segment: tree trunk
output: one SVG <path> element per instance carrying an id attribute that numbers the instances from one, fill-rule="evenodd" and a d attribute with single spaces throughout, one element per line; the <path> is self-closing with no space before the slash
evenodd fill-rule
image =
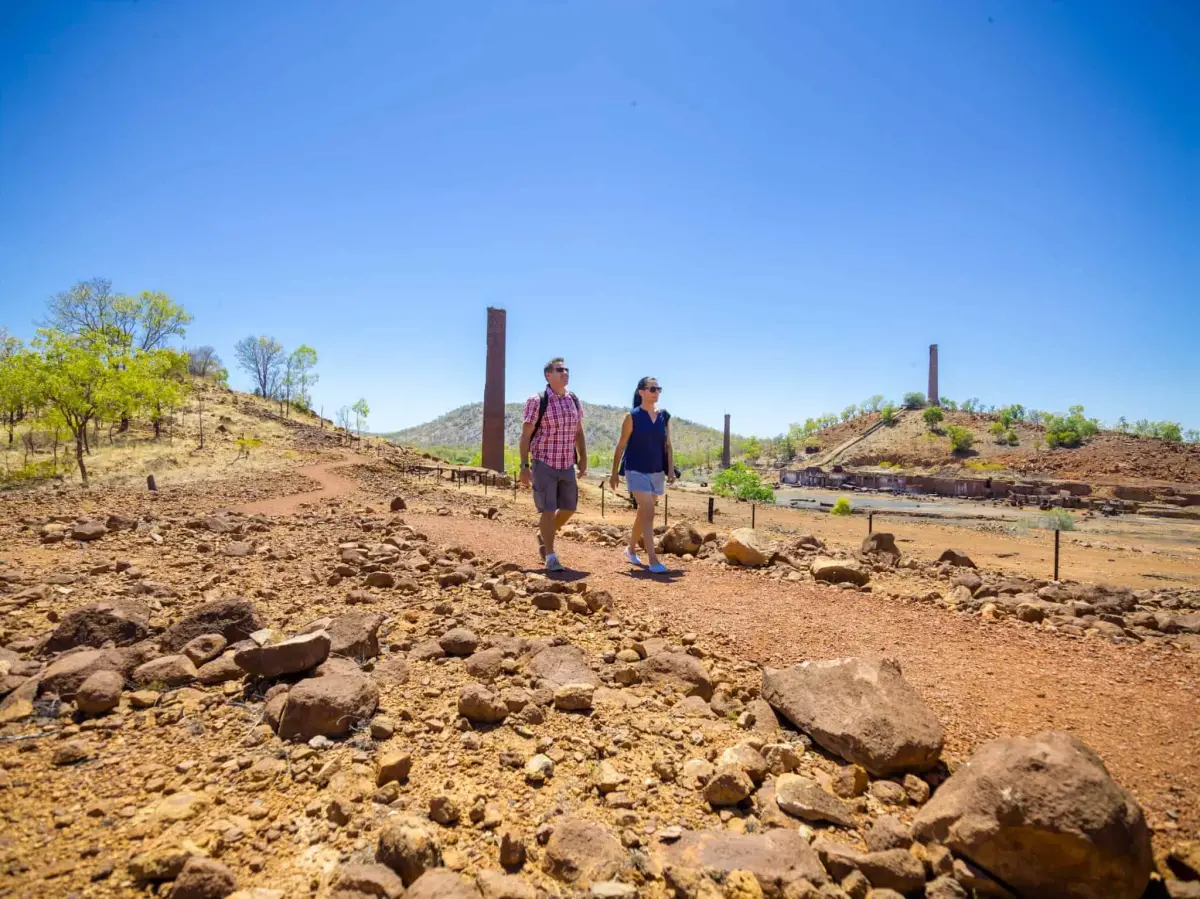
<path id="1" fill-rule="evenodd" d="M 118 430 L 119 433 L 125 433 L 129 429 L 130 425 L 130 421 L 128 416 L 123 414 L 120 420 L 120 426 Z"/>
<path id="2" fill-rule="evenodd" d="M 88 487 L 88 477 L 84 459 L 84 444 L 86 437 L 86 425 L 76 434 L 76 456 L 78 465 L 81 475 L 82 484 L 85 488 Z"/>
<path id="3" fill-rule="evenodd" d="M 85 422 L 80 428 L 77 437 L 77 443 L 81 444 L 83 450 L 87 452 L 90 456 L 90 448 L 88 444 L 87 431 L 87 425 Z"/>

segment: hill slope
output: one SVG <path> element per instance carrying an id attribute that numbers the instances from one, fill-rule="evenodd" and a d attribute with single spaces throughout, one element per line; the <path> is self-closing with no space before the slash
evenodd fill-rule
<path id="1" fill-rule="evenodd" d="M 474 403 L 453 410 L 430 422 L 403 430 L 380 435 L 396 443 L 424 447 L 449 447 L 478 448 L 482 441 L 482 403 Z M 624 408 L 583 402 L 585 433 L 589 450 L 612 449 L 616 444 L 624 416 L 628 410 Z M 677 452 L 686 453 L 712 452 L 715 460 L 721 453 L 722 433 L 718 430 L 672 415 L 673 440 Z M 518 445 L 522 426 L 523 403 L 510 403 L 505 405 L 505 444 L 514 447 Z M 730 437 L 736 449 L 740 446 L 741 437 Z"/>

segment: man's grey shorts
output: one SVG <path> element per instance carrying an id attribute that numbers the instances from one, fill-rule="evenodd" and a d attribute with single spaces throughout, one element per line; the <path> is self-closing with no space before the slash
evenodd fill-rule
<path id="1" fill-rule="evenodd" d="M 576 511 L 578 503 L 578 488 L 575 468 L 561 469 L 552 468 L 540 460 L 534 460 L 532 467 L 532 489 L 536 508 L 539 512 L 568 511 Z"/>

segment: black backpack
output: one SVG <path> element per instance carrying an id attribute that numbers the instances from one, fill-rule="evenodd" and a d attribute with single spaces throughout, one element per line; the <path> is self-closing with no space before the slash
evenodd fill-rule
<path id="1" fill-rule="evenodd" d="M 548 391 L 544 390 L 541 395 L 539 403 L 539 409 L 536 421 L 533 429 L 530 435 L 530 446 L 532 447 L 533 440 L 539 429 L 548 406 Z M 582 413 L 581 404 L 578 398 L 568 390 L 567 395 L 571 397 L 582 420 Z M 575 462 L 578 463 L 578 451 L 576 448 L 575 453 Z"/>
<path id="2" fill-rule="evenodd" d="M 663 469 L 665 473 L 668 469 L 669 458 L 666 447 L 664 444 Z M 668 426 L 671 417 L 669 412 L 665 410 L 660 410 L 664 420 L 664 427 Z M 623 454 L 618 472 L 621 477 L 625 476 L 625 457 Z M 677 478 L 681 477 L 681 472 L 679 468 L 675 466 L 674 475 Z"/>

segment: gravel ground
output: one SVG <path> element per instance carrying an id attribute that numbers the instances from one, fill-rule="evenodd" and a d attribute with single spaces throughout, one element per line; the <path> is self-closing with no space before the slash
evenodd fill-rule
<path id="1" fill-rule="evenodd" d="M 566 540 L 558 547 L 565 565 L 588 576 L 593 587 L 610 590 L 619 602 L 648 610 L 678 629 L 727 637 L 736 653 L 765 665 L 782 666 L 806 659 L 886 654 L 899 660 L 907 677 L 936 709 L 947 731 L 947 753 L 964 758 L 975 745 L 997 736 L 1063 728 L 1077 734 L 1102 756 L 1113 776 L 1136 793 L 1159 836 L 1167 840 L 1200 836 L 1200 656 L 1154 645 L 1120 646 L 1097 638 L 1075 639 L 1012 622 L 988 622 L 932 607 L 805 584 L 782 584 L 751 573 L 700 563 L 670 562 L 677 574 L 667 579 L 633 571 L 620 560 L 618 550 Z M 460 542 L 489 557 L 537 565 L 532 526 L 513 522 L 410 514 L 407 519 L 439 542 Z"/>

